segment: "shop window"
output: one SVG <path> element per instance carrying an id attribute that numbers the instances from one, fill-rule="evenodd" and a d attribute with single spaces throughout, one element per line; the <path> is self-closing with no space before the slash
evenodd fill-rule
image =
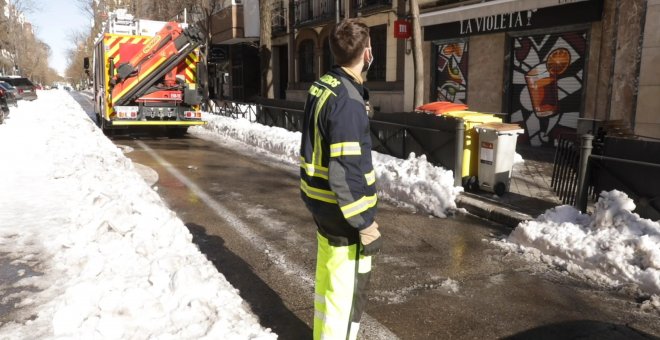
<path id="1" fill-rule="evenodd" d="M 325 73 L 329 71 L 334 63 L 334 59 L 329 45 L 329 40 L 326 38 L 323 43 L 323 64 L 322 73 Z"/>
<path id="2" fill-rule="evenodd" d="M 435 96 L 437 101 L 447 101 L 455 103 L 467 103 L 468 56 L 468 41 L 454 41 L 451 42 L 436 44 L 436 48 L 435 91 Z"/>
<path id="3" fill-rule="evenodd" d="M 367 74 L 368 81 L 386 81 L 387 49 L 387 25 L 380 25 L 378 26 L 370 27 L 370 36 L 372 51 L 375 58 Z"/>
<path id="4" fill-rule="evenodd" d="M 314 71 L 314 41 L 308 39 L 301 42 L 299 46 L 299 58 L 298 56 L 299 66 L 298 68 L 299 72 L 299 82 L 313 82 L 316 78 Z"/>

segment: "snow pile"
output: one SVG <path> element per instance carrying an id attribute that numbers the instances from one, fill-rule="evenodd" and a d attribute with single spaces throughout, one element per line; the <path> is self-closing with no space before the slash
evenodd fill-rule
<path id="1" fill-rule="evenodd" d="M 622 191 L 602 192 L 592 215 L 582 214 L 571 206 L 560 206 L 549 210 L 535 220 L 523 222 L 509 235 L 507 242 L 518 245 L 520 249 L 533 257 L 561 267 L 578 276 L 585 277 L 610 286 L 632 285 L 638 287 L 643 293 L 660 295 L 660 223 L 641 218 L 633 212 L 635 205 Z M 660 308 L 660 299 L 656 296 L 649 303 Z"/>
<path id="2" fill-rule="evenodd" d="M 0 282 L 0 290 L 7 301 L 15 302 L 13 321 L 2 325 L 0 332 L 7 338 L 105 338 L 226 339 L 230 338 L 275 339 L 276 335 L 261 327 L 237 292 L 192 243 L 192 237 L 184 225 L 137 173 L 132 163 L 96 127 L 66 91 L 42 91 L 35 102 L 21 102 L 6 124 L 0 126 L 0 157 L 3 165 L 0 169 L 0 256 L 11 257 L 12 267 L 28 267 L 33 271 L 17 270 L 12 283 Z"/>
<path id="3" fill-rule="evenodd" d="M 417 157 L 413 154 L 405 160 L 378 153 L 372 152 L 374 167 L 376 172 L 378 193 L 380 198 L 388 200 L 397 204 L 411 206 L 439 217 L 446 217 L 447 213 L 456 210 L 455 199 L 464 188 L 454 186 L 453 172 L 430 164 L 424 155 Z M 228 137 L 269 152 L 278 159 L 295 166 L 299 166 L 299 153 L 301 133 L 289 131 L 281 128 L 265 126 L 242 118 L 236 119 L 206 113 L 203 118 L 208 122 L 204 127 L 191 128 L 189 131 L 201 137 Z"/>
<path id="4" fill-rule="evenodd" d="M 417 157 L 412 152 L 407 160 L 402 160 L 391 156 L 373 152 L 374 169 L 377 175 L 377 184 L 379 195 L 383 198 L 396 202 L 403 202 L 439 217 L 446 217 L 446 212 L 456 210 L 455 198 L 464 188 L 454 186 L 453 172 L 430 164 L 424 155 Z"/>
<path id="5" fill-rule="evenodd" d="M 234 139 L 255 147 L 261 149 L 269 151 L 275 157 L 290 164 L 299 165 L 299 153 L 301 133 L 297 132 L 292 132 L 281 128 L 273 127 L 251 122 L 247 119 L 241 118 L 236 119 L 223 116 L 204 113 L 202 118 L 208 123 L 202 127 L 189 128 L 190 132 L 200 135 L 226 137 Z"/>

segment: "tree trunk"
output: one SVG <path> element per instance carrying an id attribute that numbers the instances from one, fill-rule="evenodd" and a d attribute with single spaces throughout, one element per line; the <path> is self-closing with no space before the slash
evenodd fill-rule
<path id="1" fill-rule="evenodd" d="M 418 0 L 410 0 L 410 11 L 412 18 L 413 35 L 412 40 L 413 46 L 412 51 L 413 55 L 414 75 L 414 91 L 413 108 L 416 108 L 424 104 L 424 77 L 423 66 L 424 68 L 422 53 L 422 47 L 421 28 L 419 20 L 419 9 Z"/>
<path id="2" fill-rule="evenodd" d="M 261 96 L 267 98 L 273 99 L 274 97 L 272 61 L 272 0 L 260 0 L 259 4 L 260 20 L 260 45 L 259 54 L 261 63 Z"/>

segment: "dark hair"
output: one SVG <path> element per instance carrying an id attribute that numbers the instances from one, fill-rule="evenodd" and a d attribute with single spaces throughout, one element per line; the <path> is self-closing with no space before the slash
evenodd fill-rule
<path id="1" fill-rule="evenodd" d="M 358 62 L 364 50 L 369 45 L 369 27 L 355 19 L 344 19 L 332 28 L 329 38 L 330 48 L 336 64 L 343 66 L 351 66 Z"/>

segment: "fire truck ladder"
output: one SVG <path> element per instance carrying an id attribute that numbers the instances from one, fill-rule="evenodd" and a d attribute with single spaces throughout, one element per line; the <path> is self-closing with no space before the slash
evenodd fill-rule
<path id="1" fill-rule="evenodd" d="M 203 35 L 198 28 L 192 26 L 183 30 L 182 34 L 173 41 L 177 48 L 178 52 L 165 61 L 144 78 L 139 81 L 133 88 L 114 101 L 113 105 L 117 106 L 124 105 L 142 96 L 160 79 L 182 62 L 190 53 L 202 43 L 203 39 Z M 137 76 L 139 77 L 139 71 Z"/>

